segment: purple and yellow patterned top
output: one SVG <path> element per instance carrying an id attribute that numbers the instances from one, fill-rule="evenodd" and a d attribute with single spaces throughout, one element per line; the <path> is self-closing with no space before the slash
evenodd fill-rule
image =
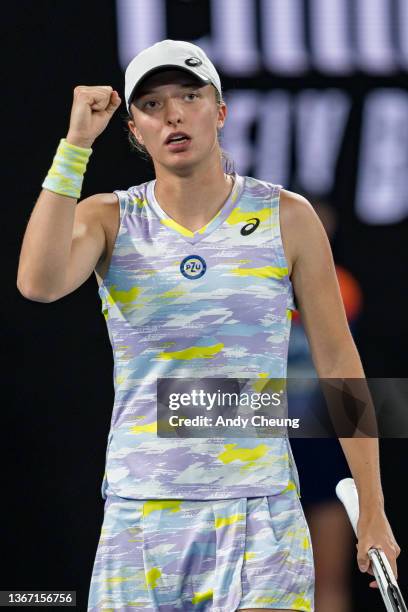
<path id="1" fill-rule="evenodd" d="M 113 352 L 115 397 L 106 456 L 106 469 L 102 485 L 102 498 L 110 494 L 136 499 L 171 498 L 198 499 L 221 499 L 270 495 L 282 491 L 294 477 L 298 486 L 298 477 L 288 438 L 161 438 L 157 436 L 156 378 L 211 377 L 264 379 L 285 377 L 292 310 L 295 306 L 280 232 L 279 213 L 280 186 L 235 174 L 234 188 L 224 206 L 207 225 L 194 233 L 180 225 L 162 210 L 154 195 L 155 180 L 116 193 L 120 204 L 120 224 L 108 272 L 99 290 Z"/>

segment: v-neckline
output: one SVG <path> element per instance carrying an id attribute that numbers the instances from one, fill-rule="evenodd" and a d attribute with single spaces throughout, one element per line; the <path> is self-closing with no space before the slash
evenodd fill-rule
<path id="1" fill-rule="evenodd" d="M 195 244 L 211 234 L 218 227 L 222 224 L 229 215 L 241 196 L 243 191 L 244 183 L 244 178 L 235 173 L 233 176 L 234 182 L 231 192 L 221 208 L 207 224 L 194 232 L 183 226 L 176 221 L 163 210 L 156 199 L 154 191 L 156 183 L 156 180 L 149 181 L 147 188 L 147 201 L 158 217 L 160 218 L 161 222 L 171 230 L 175 231 L 179 237 L 192 244 Z"/>

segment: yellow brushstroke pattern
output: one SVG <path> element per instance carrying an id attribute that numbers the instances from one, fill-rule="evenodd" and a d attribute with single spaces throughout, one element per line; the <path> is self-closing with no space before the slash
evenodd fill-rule
<path id="1" fill-rule="evenodd" d="M 260 380 L 258 381 L 251 381 L 251 386 L 255 392 L 261 392 L 278 393 L 285 390 L 286 386 L 286 379 L 276 378 L 269 378 L 269 373 L 259 373 L 258 376 Z"/>
<path id="2" fill-rule="evenodd" d="M 213 596 L 213 590 L 211 589 L 205 592 L 194 592 L 194 595 L 192 599 L 192 603 L 195 604 L 212 598 Z"/>
<path id="3" fill-rule="evenodd" d="M 119 303 L 123 305 L 125 310 L 134 304 L 138 297 L 141 291 L 140 287 L 136 286 L 126 291 L 124 290 L 117 290 L 117 285 L 112 285 L 114 286 L 110 287 L 107 293 L 107 301 L 112 307 L 115 303 Z"/>
<path id="4" fill-rule="evenodd" d="M 118 584 L 129 581 L 134 581 L 135 577 L 136 576 L 126 576 L 128 577 L 122 576 L 113 576 L 115 577 L 106 578 L 106 581 L 107 583 Z"/>
<path id="5" fill-rule="evenodd" d="M 226 450 L 223 451 L 217 458 L 221 460 L 224 463 L 230 463 L 237 460 L 245 462 L 254 461 L 264 456 L 268 451 L 268 446 L 264 444 L 259 445 L 253 448 L 243 448 L 237 447 L 237 443 L 224 445 Z"/>
<path id="6" fill-rule="evenodd" d="M 175 290 L 170 290 L 163 293 L 158 296 L 158 297 L 163 298 L 176 298 L 184 295 L 186 292 L 182 290 L 178 290 L 174 289 Z"/>
<path id="7" fill-rule="evenodd" d="M 217 517 L 215 520 L 215 527 L 218 528 L 235 523 L 239 521 L 241 521 L 245 519 L 245 514 L 239 513 L 226 517 Z"/>
<path id="8" fill-rule="evenodd" d="M 263 278 L 272 278 L 281 279 L 288 275 L 288 267 L 263 266 L 258 268 L 238 268 L 232 271 L 233 274 L 241 276 L 251 276 Z"/>
<path id="9" fill-rule="evenodd" d="M 160 568 L 154 567 L 147 571 L 145 576 L 147 585 L 154 589 L 157 585 L 156 583 L 161 574 Z"/>
<path id="10" fill-rule="evenodd" d="M 301 606 L 303 606 L 305 610 L 310 611 L 311 611 L 311 601 L 303 596 L 299 596 L 293 601 L 291 605 L 296 607 L 297 608 Z"/>
<path id="11" fill-rule="evenodd" d="M 157 421 L 151 423 L 140 425 L 135 425 L 130 428 L 130 432 L 133 433 L 157 433 Z"/>
<path id="12" fill-rule="evenodd" d="M 285 489 L 282 492 L 282 494 L 289 491 L 296 490 L 296 485 L 294 481 L 290 480 L 289 481 L 289 482 Z"/>
<path id="13" fill-rule="evenodd" d="M 311 547 L 310 546 L 309 539 L 306 537 L 305 537 L 302 542 L 302 547 L 303 549 L 307 549 Z"/>
<path id="14" fill-rule="evenodd" d="M 248 560 L 253 559 L 256 555 L 256 553 L 254 552 L 245 552 L 244 555 L 244 560 Z"/>
<path id="15" fill-rule="evenodd" d="M 254 217 L 259 218 L 261 222 L 266 221 L 270 217 L 271 213 L 271 208 L 266 208 L 258 210 L 252 212 L 243 210 L 238 207 L 233 210 L 226 220 L 230 225 L 234 225 L 240 223 L 246 223 L 249 219 Z"/>
<path id="16" fill-rule="evenodd" d="M 180 512 L 180 506 L 183 500 L 147 500 L 143 505 L 143 515 L 146 516 L 152 512 L 160 510 L 164 510 L 166 509 L 172 512 Z"/>
<path id="17" fill-rule="evenodd" d="M 141 208 L 147 205 L 147 200 L 145 199 L 140 198 L 136 196 L 134 196 L 130 202 L 130 205 L 136 205 L 140 208 Z"/>
<path id="18" fill-rule="evenodd" d="M 280 600 L 279 599 L 278 597 L 269 596 L 264 596 L 260 597 L 257 597 L 255 601 L 257 603 L 274 603 Z"/>
<path id="19" fill-rule="evenodd" d="M 190 360 L 200 358 L 213 358 L 216 354 L 220 352 L 224 346 L 223 342 L 212 346 L 194 346 L 184 349 L 178 351 L 170 352 L 162 352 L 158 355 L 157 359 L 169 360 L 173 359 L 180 360 Z"/>

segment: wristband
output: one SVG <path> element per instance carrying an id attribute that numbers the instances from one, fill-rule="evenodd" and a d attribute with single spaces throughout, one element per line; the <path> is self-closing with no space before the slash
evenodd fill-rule
<path id="1" fill-rule="evenodd" d="M 68 143 L 64 137 L 60 142 L 53 160 L 52 165 L 42 185 L 42 187 L 58 194 L 78 199 L 80 196 L 84 175 L 88 161 L 92 152 L 92 148 L 84 148 Z"/>

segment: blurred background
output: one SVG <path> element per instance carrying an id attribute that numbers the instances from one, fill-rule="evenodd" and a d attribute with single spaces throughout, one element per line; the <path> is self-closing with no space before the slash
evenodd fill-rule
<path id="1" fill-rule="evenodd" d="M 2 549 L 5 562 L 0 589 L 77 590 L 77 609 L 86 610 L 89 583 L 103 515 L 103 502 L 100 493 L 113 398 L 112 355 L 94 275 L 74 293 L 51 305 L 27 301 L 16 289 L 18 257 L 25 228 L 60 139 L 67 134 L 73 89 L 76 85 L 112 85 L 123 96 L 125 66 L 141 49 L 165 38 L 188 40 L 202 46 L 219 69 L 229 111 L 221 145 L 233 157 L 238 172 L 279 184 L 308 197 L 320 215 L 331 240 L 346 308 L 367 377 L 400 378 L 407 377 L 408 310 L 407 271 L 408 255 L 408 0 L 93 0 L 81 1 L 22 0 L 2 5 L 3 79 L 3 106 L 1 132 L 4 153 L 2 258 L 6 289 L 2 299 L 3 397 Z M 372 612 L 383 610 L 380 594 L 368 587 L 369 576 L 358 571 L 353 536 L 342 509 L 333 497 L 333 481 L 349 472 L 334 446 L 338 441 L 308 441 L 294 449 L 302 485 L 302 499 L 310 522 L 319 570 L 319 612 Z M 104 133 L 96 141 L 81 196 L 124 189 L 154 177 L 152 167 L 129 148 L 123 103 Z M 399 583 L 408 598 L 407 526 L 404 517 L 405 476 L 408 445 L 405 439 L 380 440 L 382 475 L 387 514 L 402 552 L 399 558 Z M 308 369 L 300 319 L 293 322 L 291 367 Z"/>

